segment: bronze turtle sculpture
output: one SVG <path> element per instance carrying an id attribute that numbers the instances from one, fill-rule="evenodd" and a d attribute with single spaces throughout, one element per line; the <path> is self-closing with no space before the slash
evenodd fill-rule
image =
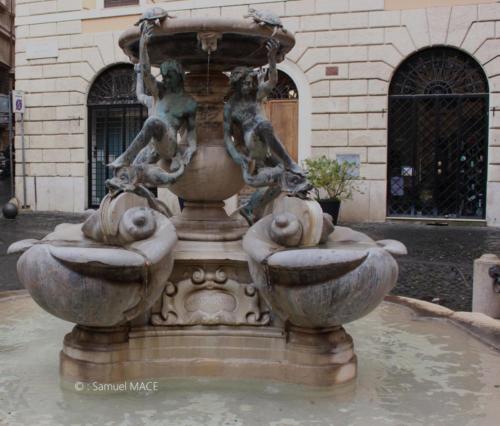
<path id="1" fill-rule="evenodd" d="M 274 37 L 280 28 L 285 34 L 288 31 L 285 29 L 279 16 L 276 14 L 267 10 L 257 10 L 253 8 L 250 8 L 247 15 L 244 16 L 244 18 L 253 18 L 254 22 L 261 26 L 266 26 L 275 28 L 271 36 Z"/>
<path id="2" fill-rule="evenodd" d="M 161 7 L 154 7 L 145 11 L 141 18 L 135 24 L 135 26 L 141 26 L 145 23 L 152 23 L 156 26 L 159 26 L 162 21 L 169 18 L 174 18 L 176 17 L 171 15 Z"/>

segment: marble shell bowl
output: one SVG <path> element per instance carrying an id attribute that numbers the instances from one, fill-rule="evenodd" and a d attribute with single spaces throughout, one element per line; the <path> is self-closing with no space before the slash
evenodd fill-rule
<path id="1" fill-rule="evenodd" d="M 380 304 L 385 296 L 395 285 L 398 275 L 398 266 L 390 251 L 404 255 L 406 250 L 402 244 L 393 241 L 377 243 L 365 235 L 346 228 L 337 227 L 326 243 L 316 247 L 288 249 L 279 246 L 270 239 L 267 232 L 272 217 L 268 216 L 252 227 L 244 238 L 243 246 L 249 257 L 249 266 L 252 277 L 267 302 L 281 319 L 297 327 L 312 329 L 328 329 L 354 321 L 368 314 Z"/>
<path id="2" fill-rule="evenodd" d="M 40 241 L 30 240 L 17 243 L 10 247 L 9 252 L 25 251 L 18 261 L 17 268 L 19 279 L 33 298 L 43 309 L 64 320 L 81 325 L 95 327 L 111 327 L 120 325 L 136 317 L 147 310 L 159 298 L 173 267 L 173 248 L 177 241 L 175 228 L 167 218 L 155 212 L 157 223 L 156 231 L 150 238 L 134 242 L 122 248 L 97 243 L 84 237 L 81 230 L 82 225 L 59 225 L 54 232 Z"/>

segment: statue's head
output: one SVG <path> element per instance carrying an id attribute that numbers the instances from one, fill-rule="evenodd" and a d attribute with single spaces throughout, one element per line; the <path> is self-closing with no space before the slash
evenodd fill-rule
<path id="1" fill-rule="evenodd" d="M 176 89 L 183 86 L 184 82 L 184 72 L 180 63 L 175 60 L 169 59 L 161 64 L 160 71 L 162 76 L 163 82 L 168 88 L 172 89 Z"/>
<path id="2" fill-rule="evenodd" d="M 251 68 L 247 67 L 237 67 L 231 72 L 230 81 L 233 91 L 245 95 L 250 95 L 256 93 L 258 89 L 258 75 L 256 71 Z"/>
<path id="3" fill-rule="evenodd" d="M 299 171 L 285 170 L 281 177 L 281 188 L 283 192 L 287 193 L 299 198 L 307 198 L 307 193 L 313 189 L 313 188 L 303 171 Z"/>

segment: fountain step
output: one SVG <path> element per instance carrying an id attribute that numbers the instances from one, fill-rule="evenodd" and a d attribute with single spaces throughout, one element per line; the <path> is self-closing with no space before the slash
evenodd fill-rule
<path id="1" fill-rule="evenodd" d="M 357 361 L 353 351 L 352 340 L 342 327 L 316 336 L 316 341 L 312 344 L 292 338 L 281 329 L 273 327 L 260 328 L 256 327 L 227 328 L 221 327 L 188 327 L 171 329 L 166 327 L 148 327 L 130 330 L 127 342 L 109 343 L 103 347 L 101 338 L 98 344 L 92 344 L 87 337 L 84 342 L 78 341 L 78 327 L 66 336 L 60 359 L 61 380 L 72 390 L 76 382 L 122 383 L 128 381 L 154 379 L 209 377 L 267 380 L 314 386 L 330 386 L 348 382 L 356 377 Z M 111 341 L 115 336 L 110 332 Z M 91 333 L 87 328 L 86 333 Z"/>

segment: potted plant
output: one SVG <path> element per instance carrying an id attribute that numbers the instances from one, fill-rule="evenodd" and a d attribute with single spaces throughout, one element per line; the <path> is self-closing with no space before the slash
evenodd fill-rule
<path id="1" fill-rule="evenodd" d="M 352 199 L 354 192 L 360 192 L 358 185 L 359 176 L 352 171 L 357 167 L 355 163 L 344 162 L 340 163 L 323 155 L 323 157 L 308 159 L 304 162 L 308 178 L 313 187 L 316 194 L 316 199 L 321 206 L 324 212 L 331 215 L 335 224 L 337 223 L 340 209 L 341 201 Z M 327 194 L 327 198 L 321 198 L 320 191 Z"/>

